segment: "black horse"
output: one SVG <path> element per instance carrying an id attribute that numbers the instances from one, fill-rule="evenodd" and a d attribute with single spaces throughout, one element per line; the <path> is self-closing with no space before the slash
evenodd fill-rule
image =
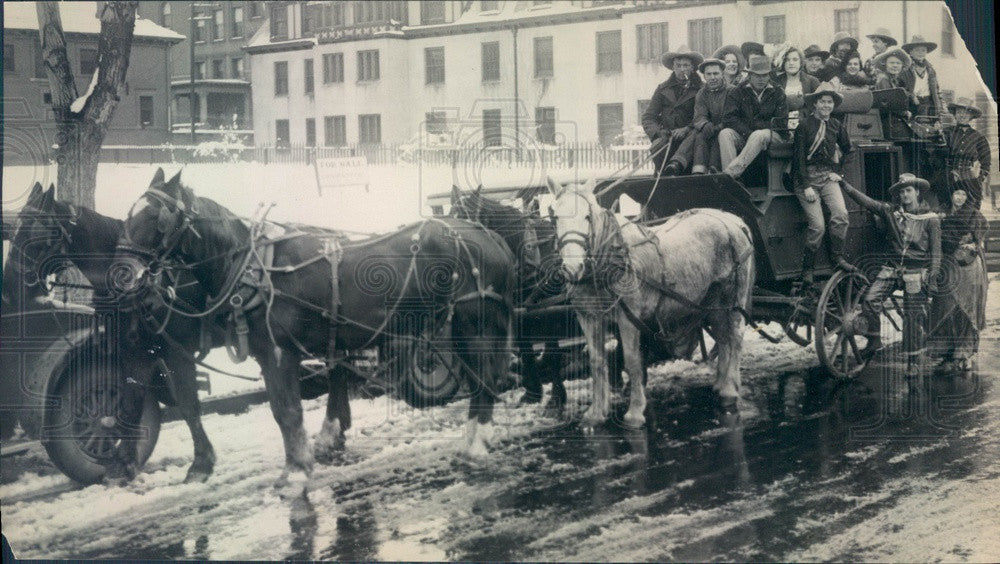
<path id="1" fill-rule="evenodd" d="M 552 392 L 545 411 L 550 415 L 559 415 L 568 401 L 563 379 L 574 372 L 586 376 L 587 356 L 577 348 L 560 348 L 560 341 L 582 339 L 583 335 L 576 317 L 565 294 L 567 287 L 560 268 L 561 261 L 556 242 L 554 224 L 536 214 L 527 213 L 482 196 L 481 187 L 466 195 L 453 186 L 451 215 L 480 223 L 499 234 L 516 253 L 519 283 L 516 292 L 516 302 L 522 309 L 514 324 L 514 343 L 520 362 L 522 384 L 526 390 L 519 401 L 523 404 L 539 403 L 543 395 L 542 385 L 546 382 L 553 382 Z M 619 348 L 608 359 L 613 386 L 620 387 L 621 352 Z"/>
<path id="2" fill-rule="evenodd" d="M 120 301 L 121 292 L 116 287 L 116 275 L 127 273 L 115 263 L 116 246 L 123 232 L 124 222 L 82 207 L 56 200 L 53 186 L 46 191 L 36 182 L 23 209 L 19 212 L 12 238 L 11 254 L 3 288 L 4 308 L 23 309 L 23 295 L 46 295 L 44 279 L 52 270 L 61 268 L 63 262 L 70 261 L 86 278 L 93 293 L 93 304 L 98 313 L 108 314 L 116 320 L 111 329 L 117 332 L 119 374 L 130 376 L 132 383 L 122 388 L 133 401 L 123 401 L 122 410 L 136 400 L 153 381 L 158 371 L 169 381 L 178 410 L 190 429 L 194 445 L 194 460 L 187 473 L 186 481 L 205 481 L 212 474 L 216 457 L 213 448 L 201 423 L 194 354 L 207 345 L 213 347 L 222 346 L 221 337 L 208 326 L 208 339 L 202 343 L 202 325 L 196 320 L 179 316 L 167 316 L 161 304 L 142 304 L 142 310 L 125 311 Z M 136 472 L 134 441 L 122 441 L 115 461 L 108 465 L 107 477 L 130 479 Z M 178 298 L 199 308 L 205 303 L 206 295 L 190 276 L 190 283 L 179 285 Z M 8 277 L 15 274 L 21 278 L 24 291 Z"/>
<path id="3" fill-rule="evenodd" d="M 514 258 L 502 238 L 476 224 L 452 218 L 420 221 L 396 232 L 361 242 L 342 243 L 315 230 L 289 232 L 276 236 L 261 235 L 258 224 L 248 224 L 214 201 L 196 195 L 180 183 L 179 173 L 167 182 L 159 169 L 146 193 L 136 203 L 127 218 L 120 253 L 144 259 L 151 269 L 138 275 L 145 279 L 152 270 L 189 269 L 213 298 L 205 308 L 239 308 L 245 318 L 249 352 L 262 367 L 272 412 L 282 432 L 286 458 L 284 471 L 275 485 L 293 496 L 305 490 L 314 462 L 303 424 L 300 382 L 301 371 L 324 360 L 330 368 L 328 414 L 315 444 L 318 452 L 341 442 L 350 418 L 346 379 L 332 368 L 344 366 L 343 353 L 396 343 L 411 342 L 447 331 L 472 394 L 469 411 L 468 454 L 484 456 L 498 381 L 506 377 L 514 280 Z M 395 359 L 380 357 L 380 363 L 393 363 Z"/>

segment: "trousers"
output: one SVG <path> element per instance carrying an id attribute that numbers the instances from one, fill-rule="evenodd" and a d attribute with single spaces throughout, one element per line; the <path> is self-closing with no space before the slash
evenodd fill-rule
<path id="1" fill-rule="evenodd" d="M 805 199 L 804 192 L 805 186 L 800 186 L 794 192 L 802 207 L 808 221 L 805 244 L 806 248 L 816 251 L 821 244 L 825 233 L 825 225 L 822 204 L 825 203 L 830 213 L 829 228 L 830 236 L 842 239 L 846 239 L 849 224 L 848 213 L 839 183 L 829 170 L 819 170 L 809 167 L 808 185 L 814 188 L 818 196 L 816 200 L 809 202 Z"/>
<path id="2" fill-rule="evenodd" d="M 735 176 L 741 175 L 760 153 L 766 149 L 773 143 L 779 143 L 783 142 L 780 136 L 769 129 L 754 130 L 745 141 L 740 134 L 731 128 L 725 128 L 718 134 L 721 162 L 725 173 Z"/>

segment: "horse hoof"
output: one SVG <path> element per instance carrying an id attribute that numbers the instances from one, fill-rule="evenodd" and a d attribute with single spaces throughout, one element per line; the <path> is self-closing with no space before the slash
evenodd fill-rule
<path id="1" fill-rule="evenodd" d="M 193 467 L 188 470 L 184 483 L 206 483 L 213 471 L 212 469 L 197 469 Z"/>
<path id="2" fill-rule="evenodd" d="M 472 461 L 483 461 L 488 457 L 489 453 L 486 447 L 485 442 L 481 441 L 474 441 L 465 451 L 466 458 Z"/>
<path id="3" fill-rule="evenodd" d="M 738 401 L 738 396 L 722 396 L 720 395 L 718 399 L 719 407 L 727 411 L 735 411 L 737 407 Z"/>
<path id="4" fill-rule="evenodd" d="M 541 402 L 541 395 L 529 392 L 525 392 L 521 397 L 517 403 L 522 406 L 528 405 L 537 404 Z"/>
<path id="5" fill-rule="evenodd" d="M 283 499 L 291 499 L 306 496 L 308 491 L 308 484 L 309 476 L 304 472 L 299 471 L 297 472 L 284 472 L 275 482 L 273 486 L 279 496 Z"/>
<path id="6" fill-rule="evenodd" d="M 564 405 L 559 402 L 549 401 L 543 411 L 543 416 L 549 418 L 553 418 L 557 419 L 561 417 L 564 413 Z"/>
<path id="7" fill-rule="evenodd" d="M 639 429 L 643 427 L 646 423 L 645 418 L 642 414 L 634 415 L 628 413 L 623 417 L 623 422 L 624 426 L 630 429 Z"/>

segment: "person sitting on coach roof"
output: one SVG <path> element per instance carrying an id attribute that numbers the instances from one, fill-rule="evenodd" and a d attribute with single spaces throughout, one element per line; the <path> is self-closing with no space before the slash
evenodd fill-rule
<path id="1" fill-rule="evenodd" d="M 813 92 L 819 86 L 820 82 L 817 78 L 802 71 L 802 54 L 797 47 L 788 46 L 777 53 L 774 58 L 776 69 L 773 80 L 774 84 L 785 93 L 787 103 L 790 113 L 790 117 L 797 117 L 797 113 L 804 105 L 804 96 Z M 790 112 L 797 112 L 794 116 Z"/>
<path id="2" fill-rule="evenodd" d="M 897 45 L 898 41 L 893 37 L 887 28 L 879 28 L 865 37 L 871 40 L 874 52 L 872 57 L 865 61 L 863 70 L 869 79 L 872 86 L 878 78 L 876 75 L 878 71 L 874 63 L 874 59 L 886 51 L 889 47 Z"/>
<path id="3" fill-rule="evenodd" d="M 949 111 L 955 116 L 956 125 L 945 128 L 944 135 L 947 146 L 946 164 L 949 172 L 948 177 L 949 184 L 954 185 L 964 180 L 970 181 L 967 187 L 967 197 L 977 210 L 981 209 L 984 190 L 989 189 L 989 172 L 992 164 L 990 144 L 986 136 L 972 127 L 969 122 L 980 117 L 982 113 L 969 98 L 961 97 L 956 101 L 948 104 Z M 991 191 L 991 206 L 996 210 L 996 201 Z"/>
<path id="4" fill-rule="evenodd" d="M 844 63 L 848 54 L 858 50 L 858 40 L 851 36 L 848 32 L 843 31 L 836 33 L 830 47 L 830 57 L 825 60 L 822 70 L 818 72 L 817 76 L 820 80 L 825 82 L 829 81 L 840 72 L 842 71 Z"/>
<path id="5" fill-rule="evenodd" d="M 903 45 L 902 49 L 912 58 L 912 64 L 901 73 L 901 78 L 911 99 L 911 112 L 918 116 L 938 116 L 942 114 L 943 110 L 936 71 L 926 58 L 927 54 L 936 49 L 937 44 L 925 40 L 919 35 L 914 35 L 909 43 Z"/>
<path id="6" fill-rule="evenodd" d="M 724 76 L 725 62 L 715 58 L 709 58 L 699 65 L 699 70 L 705 77 L 705 86 L 696 94 L 693 127 L 696 134 L 692 174 L 705 174 L 710 166 L 714 167 L 721 166 L 721 159 L 719 151 L 718 136 L 721 129 L 729 92 L 735 87 L 728 84 Z"/>
<path id="7" fill-rule="evenodd" d="M 788 116 L 788 110 L 784 92 L 772 84 L 770 79 L 771 65 L 767 57 L 755 56 L 751 59 L 749 69 L 750 77 L 746 83 L 731 90 L 726 103 L 726 111 L 722 124 L 724 128 L 719 134 L 720 154 L 725 173 L 737 179 L 756 157 L 773 143 L 787 142 L 787 133 L 771 132 L 771 122 L 774 117 L 784 121 Z"/>
<path id="8" fill-rule="evenodd" d="M 675 51 L 664 54 L 661 61 L 663 65 L 673 71 L 670 77 L 656 88 L 652 96 L 650 103 L 642 117 L 643 128 L 652 143 L 650 151 L 654 154 L 653 161 L 657 174 L 672 175 L 680 174 L 688 167 L 692 159 L 695 139 L 691 134 L 694 114 L 695 96 L 704 83 L 693 67 L 702 64 L 704 57 L 700 54 L 682 47 Z"/>
<path id="9" fill-rule="evenodd" d="M 841 93 L 853 90 L 866 90 L 870 89 L 871 81 L 867 74 L 862 70 L 862 62 L 861 55 L 856 51 L 847 54 L 844 64 L 843 70 L 830 81 L 836 90 Z"/>
<path id="10" fill-rule="evenodd" d="M 746 60 L 738 47 L 734 45 L 725 45 L 717 50 L 712 56 L 712 58 L 722 60 L 725 64 L 723 75 L 727 85 L 732 86 L 737 86 L 743 83 L 748 75 L 745 70 L 746 64 Z"/>
<path id="11" fill-rule="evenodd" d="M 745 60 L 749 63 L 750 58 L 753 56 L 766 56 L 763 45 L 760 43 L 752 41 L 748 41 L 741 44 L 740 49 Z"/>
<path id="12" fill-rule="evenodd" d="M 829 56 L 829 52 L 820 49 L 817 45 L 814 44 L 807 47 L 803 53 L 805 72 L 810 75 L 816 77 L 819 81 L 819 74 L 821 74 L 825 62 Z"/>

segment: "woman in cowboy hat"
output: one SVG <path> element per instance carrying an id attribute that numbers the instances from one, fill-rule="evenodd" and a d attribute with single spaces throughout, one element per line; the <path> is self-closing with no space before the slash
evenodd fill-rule
<path id="1" fill-rule="evenodd" d="M 851 152 L 851 143 L 845 126 L 830 114 L 844 99 L 830 83 L 821 83 L 812 93 L 805 95 L 805 104 L 812 112 L 800 121 L 795 131 L 793 148 L 792 173 L 796 186 L 794 192 L 804 210 L 808 223 L 802 265 L 802 283 L 812 285 L 816 254 L 826 232 L 822 204 L 825 203 L 830 212 L 829 239 L 831 257 L 838 266 L 846 270 L 855 269 L 845 259 L 844 250 L 848 227 L 848 213 L 839 184 L 845 156 Z"/>
<path id="2" fill-rule="evenodd" d="M 950 185 L 966 179 L 974 181 L 968 188 L 968 198 L 977 209 L 981 208 L 984 189 L 989 188 L 989 172 L 992 164 L 990 144 L 987 138 L 971 126 L 969 122 L 980 117 L 982 113 L 969 98 L 961 97 L 956 101 L 948 104 L 948 109 L 955 117 L 955 125 L 945 128 L 944 136 L 947 147 L 946 165 L 949 171 L 947 180 Z M 991 191 L 991 205 L 996 210 L 995 198 Z"/>
<path id="3" fill-rule="evenodd" d="M 892 248 L 888 256 L 890 264 L 884 265 L 864 295 L 863 309 L 868 329 L 865 354 L 870 355 L 881 347 L 879 315 L 885 299 L 901 284 L 904 290 L 903 318 L 904 324 L 903 347 L 907 357 L 906 375 L 913 376 L 919 374 L 924 352 L 928 294 L 936 293 L 941 264 L 941 239 L 940 220 L 937 214 L 931 212 L 923 197 L 930 189 L 929 182 L 906 172 L 888 190 L 892 200 L 892 204 L 872 199 L 846 182 L 841 183 L 843 191 L 863 207 L 879 216 L 889 232 L 888 238 Z"/>
<path id="4" fill-rule="evenodd" d="M 926 58 L 927 54 L 935 50 L 938 44 L 925 40 L 921 35 L 914 35 L 909 43 L 903 44 L 902 49 L 908 53 L 912 60 L 910 67 L 902 72 L 901 77 L 911 99 L 911 110 L 914 115 L 939 116 L 943 110 L 936 71 Z"/>
<path id="5" fill-rule="evenodd" d="M 901 49 L 895 48 L 889 50 L 875 58 L 875 66 L 879 71 L 879 76 L 875 83 L 874 90 L 884 90 L 898 88 L 907 88 L 902 78 L 902 72 L 910 65 L 911 61 L 907 53 Z M 884 134 L 889 138 L 894 139 L 911 137 L 912 131 L 908 123 L 912 114 L 908 111 L 899 111 L 881 110 L 881 116 Z"/>
<path id="6" fill-rule="evenodd" d="M 746 79 L 747 75 L 745 70 L 746 64 L 746 60 L 738 46 L 732 45 L 726 45 L 719 48 L 712 56 L 712 58 L 721 60 L 725 63 L 724 76 L 727 85 L 732 86 L 738 86 Z"/>
<path id="7" fill-rule="evenodd" d="M 692 158 L 695 138 L 690 134 L 694 114 L 695 96 L 704 83 L 694 68 L 704 60 L 702 55 L 681 46 L 677 51 L 665 53 L 661 61 L 665 67 L 673 71 L 670 77 L 656 88 L 651 98 L 650 103 L 642 117 L 642 126 L 652 143 L 651 150 L 656 174 L 678 174 L 689 166 Z"/>
<path id="8" fill-rule="evenodd" d="M 824 63 L 829 56 L 829 52 L 820 49 L 818 45 L 813 44 L 807 47 L 803 53 L 804 67 L 806 73 L 818 78 L 822 72 Z"/>
<path id="9" fill-rule="evenodd" d="M 852 90 L 869 90 L 871 82 L 869 77 L 862 69 L 862 64 L 861 55 L 856 51 L 848 54 L 845 59 L 842 71 L 830 81 L 832 85 L 836 88 L 838 92 L 844 92 Z"/>
<path id="10" fill-rule="evenodd" d="M 890 47 L 898 44 L 898 42 L 891 34 L 887 28 L 881 27 L 865 37 L 871 40 L 874 52 L 872 57 L 865 61 L 863 71 L 870 78 L 872 85 L 877 78 L 876 76 L 876 69 L 874 65 L 874 58 L 883 53 Z"/>
<path id="11" fill-rule="evenodd" d="M 969 179 L 957 184 L 951 196 L 951 207 L 941 220 L 941 240 L 942 254 L 948 265 L 948 283 L 932 301 L 930 314 L 931 324 L 929 343 L 931 356 L 940 359 L 939 369 L 945 371 L 959 371 L 967 369 L 969 359 L 978 351 L 979 333 L 985 326 L 985 307 L 988 285 L 988 280 L 983 251 L 988 224 L 969 197 L 971 191 L 978 189 L 975 180 Z"/>

